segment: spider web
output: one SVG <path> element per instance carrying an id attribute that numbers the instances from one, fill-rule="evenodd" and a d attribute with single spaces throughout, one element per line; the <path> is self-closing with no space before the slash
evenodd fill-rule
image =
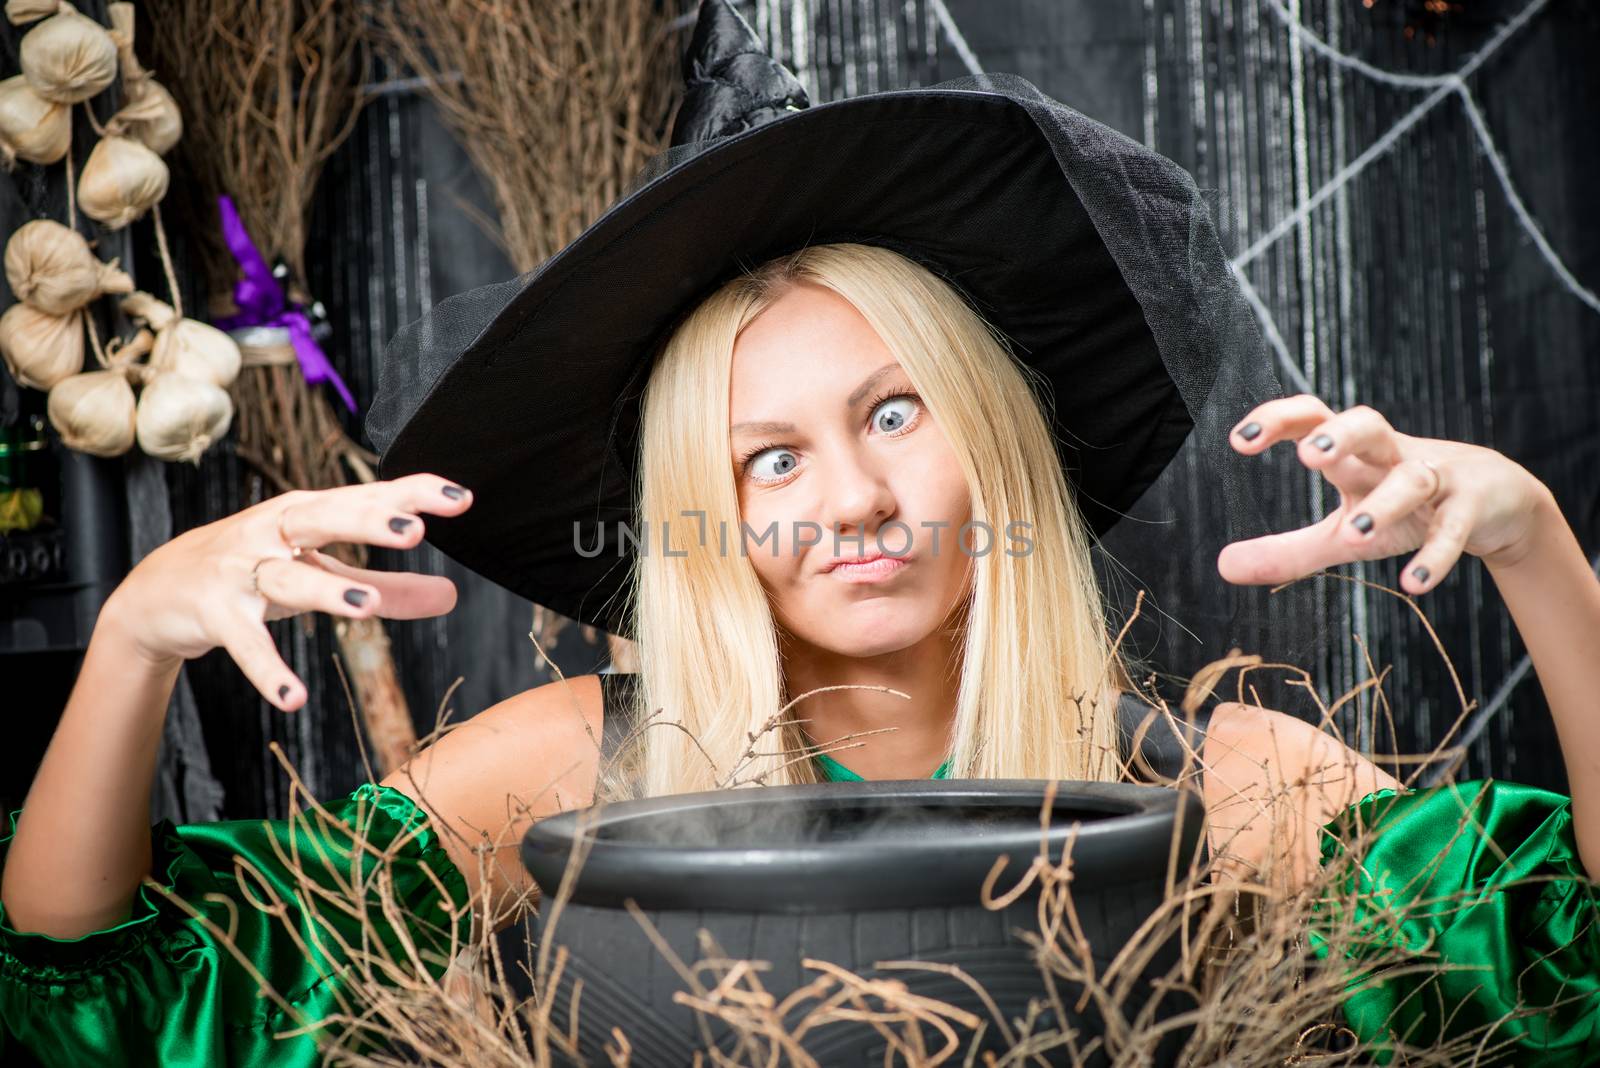
<path id="1" fill-rule="evenodd" d="M 1316 393 L 1292 355 L 1271 312 L 1248 277 L 1246 268 L 1286 235 L 1307 222 L 1313 212 L 1389 152 L 1403 136 L 1438 106 L 1451 99 L 1459 101 L 1470 128 L 1517 221 L 1565 289 L 1590 308 L 1600 313 L 1600 296 L 1581 283 L 1554 249 L 1516 187 L 1506 161 L 1497 146 L 1467 80 L 1549 5 L 1549 0 L 1532 0 L 1499 28 L 1483 46 L 1451 72 L 1435 75 L 1418 75 L 1385 70 L 1333 47 L 1305 26 L 1278 0 L 1261 1 L 1288 30 L 1296 47 L 1385 86 L 1402 91 L 1429 90 L 1426 95 L 1359 154 L 1229 261 L 1231 268 L 1285 374 L 1303 393 Z M 1509 670 L 1489 700 L 1471 714 L 1455 744 L 1464 748 L 1478 738 L 1491 718 L 1502 709 L 1520 682 L 1530 674 L 1531 657 L 1527 653 Z M 975 78 L 985 73 L 943 0 L 926 0 L 953 49 Z M 1445 772 L 1448 765 L 1438 765 L 1421 777 L 1426 785 L 1434 785 Z M 1600 554 L 1590 560 L 1591 569 L 1600 572 Z"/>

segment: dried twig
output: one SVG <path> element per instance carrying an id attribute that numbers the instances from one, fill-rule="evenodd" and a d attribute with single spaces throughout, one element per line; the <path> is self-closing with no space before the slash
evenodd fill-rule
<path id="1" fill-rule="evenodd" d="M 367 0 L 364 5 L 384 54 L 400 69 L 415 75 L 490 187 L 498 214 L 498 228 L 483 223 L 519 273 L 534 269 L 567 244 L 621 196 L 629 179 L 663 147 L 682 90 L 678 66 L 685 39 L 670 26 L 683 0 L 655 4 L 629 0 L 599 0 L 551 4 L 520 0 L 490 4 L 475 0 Z"/>

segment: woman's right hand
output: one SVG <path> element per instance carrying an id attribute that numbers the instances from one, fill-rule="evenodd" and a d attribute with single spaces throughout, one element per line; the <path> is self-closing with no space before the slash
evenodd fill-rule
<path id="1" fill-rule="evenodd" d="M 114 621 L 139 653 L 154 666 L 169 667 L 223 646 L 266 699 L 286 712 L 300 707 L 307 697 L 305 686 L 283 661 L 264 622 L 316 609 L 343 617 L 425 618 L 449 612 L 456 602 L 456 586 L 446 578 L 407 572 L 386 572 L 351 567 L 316 549 L 334 542 L 355 542 L 395 549 L 414 548 L 424 537 L 423 513 L 452 516 L 464 512 L 473 503 L 470 492 L 436 475 L 421 473 L 396 479 L 315 491 L 291 491 L 178 535 L 143 558 L 113 592 L 102 610 L 101 622 Z"/>

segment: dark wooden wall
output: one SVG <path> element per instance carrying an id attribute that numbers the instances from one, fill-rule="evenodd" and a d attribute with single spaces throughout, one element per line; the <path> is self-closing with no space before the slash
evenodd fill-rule
<path id="1" fill-rule="evenodd" d="M 1561 283 L 1515 217 L 1457 99 L 1431 109 L 1376 162 L 1245 267 L 1284 341 L 1285 364 L 1335 408 L 1368 402 L 1408 433 L 1473 441 L 1505 452 L 1551 485 L 1588 554 L 1600 552 L 1597 360 L 1600 317 Z M 810 0 L 761 0 L 740 5 L 779 57 L 795 66 L 816 100 L 938 81 L 978 69 L 1019 73 L 1052 95 L 1179 160 L 1216 196 L 1227 247 L 1239 251 L 1306 200 L 1394 125 L 1427 92 L 1389 86 L 1295 46 L 1264 0 L 1156 0 L 1114 6 L 1083 0 Z M 460 205 L 488 206 L 482 185 L 422 97 L 397 89 L 374 103 L 326 173 L 312 227 L 311 284 L 334 318 L 333 358 L 366 410 L 386 338 L 440 298 L 512 272 Z M 1320 580 L 1320 613 L 1302 619 L 1236 628 L 1206 612 L 1221 581 L 1212 568 L 1127 524 L 1107 537 L 1107 547 L 1185 627 L 1140 636 L 1174 670 L 1190 670 L 1233 645 L 1291 657 L 1317 674 L 1323 695 L 1339 694 L 1363 677 L 1363 642 L 1379 664 L 1392 663 L 1401 748 L 1427 748 L 1458 711 L 1441 661 L 1416 618 L 1399 603 L 1332 579 Z M 1593 194 L 1600 74 L 1591 59 L 1600 37 L 1594 5 L 1551 0 L 1468 81 L 1525 205 L 1578 281 L 1600 289 L 1600 208 Z M 222 653 L 189 666 L 210 772 L 223 787 L 226 816 L 282 815 L 285 784 L 264 743 L 277 739 L 319 797 L 339 795 L 362 779 L 352 718 L 331 667 L 332 639 L 326 621 L 276 625 L 285 653 L 314 689 L 308 708 L 287 718 L 263 705 Z M 1469 695 L 1485 705 L 1466 769 L 1561 788 L 1565 781 L 1544 701 L 1496 592 L 1477 560 L 1464 559 L 1443 587 L 1423 600 Z M 549 677 L 527 637 L 534 609 L 426 548 L 376 563 L 447 574 L 461 584 L 460 606 L 447 619 L 391 625 L 396 657 L 420 729 L 431 727 L 437 703 L 455 678 L 454 715 L 466 716 Z M 1421 4 L 1310 0 L 1292 13 L 1339 49 L 1392 72 L 1435 73 L 1456 69 L 1525 4 L 1465 2 L 1443 18 L 1424 15 Z M 209 520 L 259 494 L 224 446 L 197 468 L 165 467 L 174 530 Z M 1286 462 L 1275 466 L 1270 505 L 1283 530 L 1309 522 L 1337 500 Z M 1204 518 L 1217 503 L 1189 499 L 1196 457 L 1186 454 L 1141 502 L 1138 516 Z M 594 671 L 605 659 L 601 637 L 569 626 L 551 648 L 564 672 Z M 1393 586 L 1402 558 L 1344 570 Z M 22 767 L 8 770 L 7 796 L 20 795 Z M 58 709 L 41 705 L 29 711 L 45 724 Z"/>

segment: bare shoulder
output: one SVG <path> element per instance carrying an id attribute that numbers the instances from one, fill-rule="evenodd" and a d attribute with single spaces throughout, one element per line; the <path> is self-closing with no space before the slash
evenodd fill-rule
<path id="1" fill-rule="evenodd" d="M 570 676 L 525 690 L 484 711 L 477 718 L 498 727 L 503 719 L 508 727 L 544 732 L 577 729 L 585 736 L 592 734 L 597 743 L 603 727 L 604 700 L 600 674 Z"/>
<path id="2" fill-rule="evenodd" d="M 538 816 L 589 804 L 593 789 L 603 728 L 603 698 L 599 675 L 571 676 L 519 692 L 463 722 L 429 749 L 445 750 L 484 774 L 484 782 L 492 788 L 513 787 L 536 793 L 528 798 Z"/>
<path id="3" fill-rule="evenodd" d="M 581 675 L 530 688 L 505 699 L 457 725 L 381 781 L 409 796 L 427 811 L 454 862 L 475 892 L 486 876 L 495 883 L 496 896 L 529 885 L 516 855 L 522 834 L 535 821 L 557 813 L 587 806 L 593 799 L 603 728 L 603 698 L 599 675 Z M 487 845 L 488 869 L 480 869 L 477 853 Z"/>
<path id="4" fill-rule="evenodd" d="M 1222 702 L 1212 710 L 1203 747 L 1203 790 L 1214 851 L 1223 850 L 1248 863 L 1261 864 L 1272 854 L 1290 861 L 1294 879 L 1301 882 L 1315 866 L 1322 825 L 1373 790 L 1404 788 L 1395 777 L 1327 731 L 1280 711 L 1234 702 Z"/>
<path id="5" fill-rule="evenodd" d="M 1221 702 L 1213 709 L 1207 729 L 1206 754 L 1208 762 L 1246 762 L 1260 767 L 1280 784 L 1316 780 L 1330 788 L 1341 782 L 1364 793 L 1383 787 L 1399 787 L 1396 779 L 1333 734 L 1299 718 L 1272 709 L 1235 702 Z"/>

